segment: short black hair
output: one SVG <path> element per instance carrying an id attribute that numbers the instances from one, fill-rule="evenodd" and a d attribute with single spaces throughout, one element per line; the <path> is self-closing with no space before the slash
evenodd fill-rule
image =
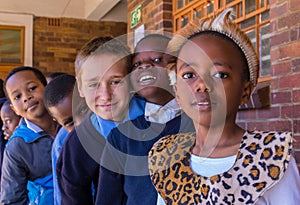
<path id="1" fill-rule="evenodd" d="M 0 99 L 0 109 L 1 109 L 3 105 L 7 102 L 10 103 L 10 101 L 5 97 L 1 98 Z"/>
<path id="2" fill-rule="evenodd" d="M 12 69 L 7 75 L 5 79 L 3 85 L 5 94 L 8 98 L 6 87 L 6 84 L 10 77 L 11 77 L 15 74 L 22 71 L 30 71 L 34 73 L 34 74 L 45 87 L 47 84 L 46 78 L 45 77 L 41 71 L 36 68 L 28 66 L 20 66 L 22 67 L 17 67 Z"/>
<path id="3" fill-rule="evenodd" d="M 5 100 L 2 105 L 1 108 L 5 106 L 10 106 L 10 104 L 11 104 L 9 100 Z"/>
<path id="4" fill-rule="evenodd" d="M 51 72 L 47 74 L 46 77 L 46 78 L 50 78 L 53 79 L 61 75 L 68 74 L 64 72 Z"/>
<path id="5" fill-rule="evenodd" d="M 44 103 L 46 107 L 47 108 L 52 107 L 57 105 L 71 93 L 73 92 L 76 80 L 76 79 L 73 75 L 65 74 L 63 75 L 61 75 L 55 78 L 51 81 L 49 83 L 45 88 L 44 95 Z"/>
<path id="6" fill-rule="evenodd" d="M 137 51 L 137 50 L 144 41 L 152 39 L 150 40 L 153 40 L 160 41 L 161 45 L 166 48 L 167 48 L 168 43 L 171 39 L 171 38 L 165 35 L 161 34 L 153 33 L 154 34 L 149 34 L 140 39 L 137 43 L 134 49 L 134 55 Z"/>

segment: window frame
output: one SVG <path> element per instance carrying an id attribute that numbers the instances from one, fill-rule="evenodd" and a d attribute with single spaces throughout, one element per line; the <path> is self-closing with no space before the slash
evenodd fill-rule
<path id="1" fill-rule="evenodd" d="M 19 44 L 20 46 L 20 63 L 11 62 L 1 62 L 0 60 L 0 72 L 8 72 L 11 68 L 24 65 L 25 53 L 25 26 L 20 26 L 4 25 L 0 25 L 0 30 L 15 30 L 20 31 L 20 36 L 21 36 Z M 3 42 L 1 42 L 1 37 L 0 39 L 0 43 L 3 44 Z M 2 55 L 0 49 L 0 56 Z M 16 43 L 18 43 L 17 41 Z"/>
<path id="2" fill-rule="evenodd" d="M 184 6 L 178 9 L 177 8 L 177 0 L 172 0 L 173 6 L 173 32 L 178 33 L 182 27 L 180 25 L 182 17 L 188 17 L 188 21 L 194 20 L 195 12 L 201 9 L 202 14 L 200 19 L 205 19 L 219 13 L 225 9 L 225 8 L 236 7 L 236 14 L 237 18 L 232 21 L 239 25 L 246 20 L 255 17 L 255 24 L 251 26 L 241 29 L 246 32 L 251 30 L 255 30 L 255 37 L 256 42 L 255 49 L 261 62 L 260 43 L 261 45 L 260 32 L 260 28 L 270 23 L 269 19 L 261 21 L 260 18 L 263 13 L 270 10 L 270 4 L 269 0 L 253 0 L 256 4 L 256 9 L 246 14 L 246 0 L 233 0 L 229 3 L 226 3 L 226 0 L 195 0 L 191 1 L 189 0 L 185 0 Z M 262 71 L 260 66 L 259 73 L 258 83 L 267 82 L 271 80 L 271 66 L 270 69 L 269 75 L 261 76 L 260 72 Z M 210 13 L 207 12 L 207 5 L 213 3 L 214 3 L 213 7 L 213 11 Z"/>

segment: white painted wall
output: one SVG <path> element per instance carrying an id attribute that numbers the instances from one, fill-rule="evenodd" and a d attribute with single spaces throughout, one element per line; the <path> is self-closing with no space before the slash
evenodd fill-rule
<path id="1" fill-rule="evenodd" d="M 122 0 L 117 4 L 116 5 L 113 9 L 100 19 L 103 21 L 112 21 L 123 22 L 127 22 L 127 12 L 128 14 L 127 4 L 126 0 Z"/>
<path id="2" fill-rule="evenodd" d="M 60 17 L 75 18 L 92 20 L 96 21 L 101 20 L 105 16 L 109 16 L 109 20 L 127 22 L 127 0 L 0 0 L 0 12 L 5 12 L 23 14 L 29 14 L 37 16 L 50 17 Z M 116 6 L 117 11 L 114 10 Z M 119 4 L 120 1 L 123 4 Z M 122 9 L 119 7 L 122 6 Z"/>
<path id="3" fill-rule="evenodd" d="M 21 13 L 30 14 L 38 16 L 55 17 L 63 17 L 80 18 L 84 18 L 84 0 L 0 0 L 0 11 L 16 13 Z"/>
<path id="4" fill-rule="evenodd" d="M 25 48 L 24 65 L 27 66 L 32 66 L 33 60 L 32 55 L 33 57 L 33 15 L 29 14 L 16 14 L 6 13 L 0 12 L 0 24 L 2 25 L 21 26 L 25 26 Z"/>

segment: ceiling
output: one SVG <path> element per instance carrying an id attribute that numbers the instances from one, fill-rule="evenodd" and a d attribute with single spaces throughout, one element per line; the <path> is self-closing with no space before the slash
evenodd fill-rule
<path id="1" fill-rule="evenodd" d="M 96 21 L 110 21 L 127 22 L 127 0 L 0 0 L 0 13 L 12 13 L 31 14 L 36 16 L 51 17 L 60 17 L 75 18 L 91 20 Z"/>

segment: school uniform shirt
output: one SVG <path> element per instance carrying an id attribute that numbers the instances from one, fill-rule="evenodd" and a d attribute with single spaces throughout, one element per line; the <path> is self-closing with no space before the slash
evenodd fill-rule
<path id="1" fill-rule="evenodd" d="M 59 188 L 61 192 L 61 204 L 83 205 L 81 204 L 88 205 L 94 203 L 94 193 L 97 189 L 99 172 L 99 164 L 104 147 L 106 142 L 106 138 L 110 131 L 117 126 L 120 122 L 116 122 L 108 120 L 105 120 L 93 113 L 69 134 L 62 148 L 60 156 L 57 162 L 57 172 Z M 131 119 L 134 119 L 144 113 L 145 102 L 142 98 L 133 97 L 130 102 L 128 114 L 122 122 Z"/>
<path id="2" fill-rule="evenodd" d="M 174 110 L 173 114 L 167 116 L 168 120 L 167 124 L 148 121 L 146 116 L 141 116 L 131 121 L 124 123 L 113 129 L 108 137 L 107 142 L 101 163 L 98 190 L 96 204 L 101 205 L 107 204 L 114 205 L 122 204 L 131 205 L 152 205 L 156 203 L 157 197 L 157 193 L 149 177 L 148 162 L 147 155 L 153 144 L 162 137 L 168 135 L 179 132 L 187 132 L 195 129 L 192 122 L 185 114 L 180 115 L 178 107 Z M 150 107 L 147 102 L 145 114 L 150 112 L 146 111 Z"/>
<path id="3" fill-rule="evenodd" d="M 182 111 L 180 107 L 177 103 L 175 99 L 173 99 L 166 104 L 164 106 L 148 102 L 146 102 L 145 111 L 145 118 L 147 121 L 164 124 L 165 123 L 171 120 L 180 115 Z"/>
<path id="4" fill-rule="evenodd" d="M 90 156 L 82 145 L 78 136 L 79 135 L 83 135 L 87 138 L 94 135 L 94 138 L 98 138 L 97 142 L 100 151 L 101 147 L 101 142 L 105 145 L 105 141 L 103 137 L 95 128 L 91 120 L 90 116 L 82 122 L 76 129 L 72 130 L 69 134 L 63 145 L 61 152 L 56 164 L 56 169 L 59 188 L 61 195 L 61 204 L 70 204 L 74 205 L 87 204 L 85 205 L 93 204 L 92 183 L 96 184 L 98 177 L 98 163 L 94 160 Z"/>
<path id="5" fill-rule="evenodd" d="M 57 177 L 56 168 L 56 164 L 57 160 L 59 157 L 63 144 L 69 133 L 68 132 L 64 127 L 61 127 L 56 136 L 55 137 L 52 147 L 51 153 L 52 163 L 53 180 L 54 188 L 54 205 L 60 205 L 61 203 L 61 195 L 59 189 Z"/>

